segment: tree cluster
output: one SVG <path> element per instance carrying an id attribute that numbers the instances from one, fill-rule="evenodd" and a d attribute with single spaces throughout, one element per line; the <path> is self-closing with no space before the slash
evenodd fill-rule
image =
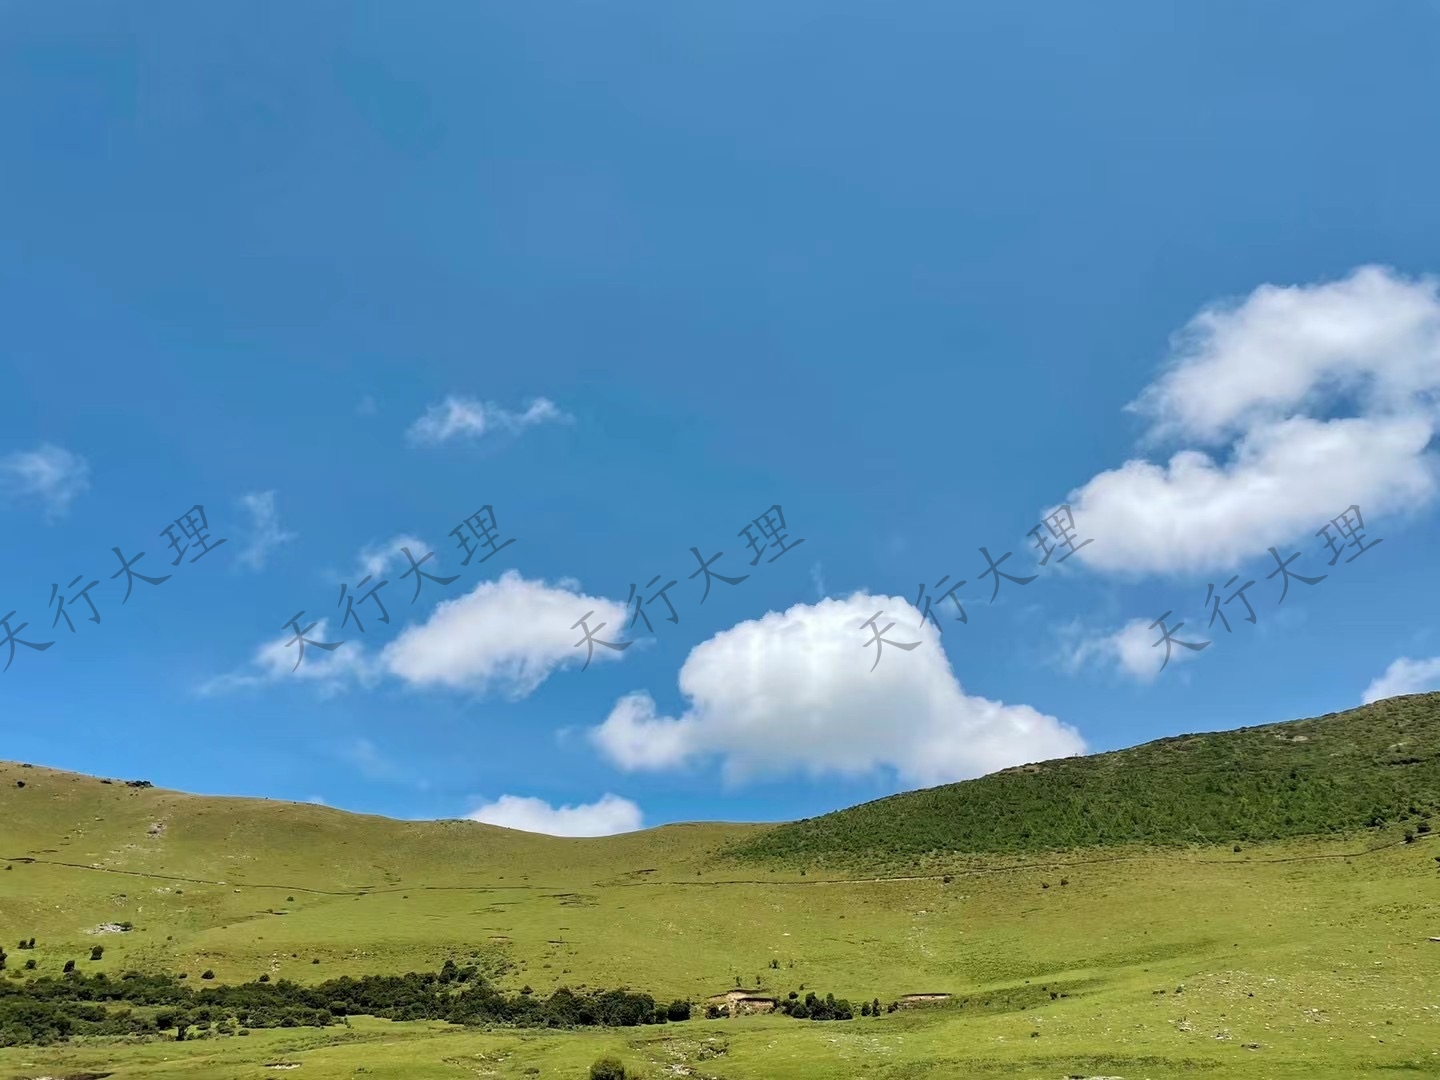
<path id="1" fill-rule="evenodd" d="M 251 983 L 191 988 L 177 976 L 128 972 L 119 978 L 73 971 L 63 976 L 0 982 L 0 1046 L 47 1044 L 79 1035 L 154 1035 L 170 1032 L 180 1041 L 194 1034 L 235 1033 L 242 1029 L 331 1025 L 350 1015 L 366 1015 L 394 1020 L 442 1020 L 457 1024 L 563 1028 L 590 1026 L 629 1026 L 689 1020 L 691 1004 L 682 1000 L 658 1006 L 653 996 L 623 989 L 582 991 L 560 988 L 546 998 L 535 994 L 506 994 L 488 983 L 473 967 L 459 967 L 449 960 L 440 972 L 386 976 L 342 977 L 309 987 L 264 976 Z"/>

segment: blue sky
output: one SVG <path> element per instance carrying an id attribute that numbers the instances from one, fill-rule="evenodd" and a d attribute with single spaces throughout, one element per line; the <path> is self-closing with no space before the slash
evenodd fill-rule
<path id="1" fill-rule="evenodd" d="M 682 819 L 789 819 L 1022 761 L 1341 710 L 1374 695 L 1440 687 L 1440 632 L 1434 610 L 1440 332 L 1432 65 L 1440 14 L 1431 6 L 1171 4 L 1060 5 L 439 5 L 389 9 L 314 2 L 245 9 L 213 5 L 6 4 L 0 26 L 0 516 L 0 611 L 46 652 L 20 647 L 0 682 L 0 756 L 208 793 L 256 794 L 413 818 L 470 816 L 554 832 L 606 832 Z M 1084 549 L 1042 567 L 1028 531 L 1068 499 Z M 1319 529 L 1354 503 L 1379 546 L 1332 567 Z M 338 594 L 378 570 L 391 622 L 340 629 Z M 164 531 L 199 503 L 222 546 L 175 567 Z M 451 531 L 487 504 L 508 547 L 466 567 Z M 680 619 L 628 630 L 627 592 L 659 574 Z M 795 548 L 754 565 L 741 530 L 778 503 Z M 641 644 L 584 661 L 573 623 L 589 609 Z M 302 608 L 340 649 L 294 661 L 284 624 Z M 963 579 L 964 624 L 947 600 L 922 630 L 916 586 Z M 1166 610 L 1205 651 L 1178 650 L 1162 673 L 1151 623 Z M 1206 593 L 1252 580 L 1253 625 L 1236 600 L 1207 629 Z M 73 634 L 48 600 L 94 579 L 99 625 L 77 599 Z M 1321 583 L 1280 594 L 1269 546 Z M 113 546 L 165 584 L 124 591 Z M 860 624 L 882 609 L 893 641 L 877 664 Z M 714 582 L 703 606 L 693 546 L 741 585 Z M 452 585 L 404 580 L 403 544 Z M 982 546 L 1029 585 L 983 579 Z"/>

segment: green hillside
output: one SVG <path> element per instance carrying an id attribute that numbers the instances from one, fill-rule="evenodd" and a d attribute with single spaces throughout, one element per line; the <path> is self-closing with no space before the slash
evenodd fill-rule
<path id="1" fill-rule="evenodd" d="M 559 840 L 463 821 L 405 822 L 274 800 L 198 796 L 18 764 L 0 763 L 0 946 L 10 954 L 0 977 L 0 1078 L 111 1076 L 116 1080 L 248 1080 L 294 1068 L 313 1080 L 449 1080 L 460 1077 L 583 1080 L 596 1057 L 617 1055 L 637 1080 L 766 1080 L 1153 1077 L 1200 1073 L 1217 1080 L 1430 1076 L 1440 1069 L 1440 841 L 1425 828 L 1436 805 L 1435 741 L 1439 694 L 1297 723 L 1163 741 L 1123 752 L 1033 766 L 788 825 L 680 824 L 609 838 Z M 354 1013 L 355 992 L 328 1026 L 266 1027 L 233 1003 L 259 983 L 319 992 L 337 980 L 443 971 L 448 963 L 510 997 L 618 989 L 699 1003 L 728 990 L 892 1003 L 914 993 L 951 993 L 948 1004 L 835 1022 L 764 1016 L 547 1032 L 531 1025 L 383 1019 Z M 131 970 L 153 974 L 156 985 L 225 989 L 231 995 L 178 1042 L 163 1004 L 110 1006 L 118 1024 L 151 1023 L 142 1034 L 95 1034 L 36 1046 L 33 995 L 124 979 Z"/>
<path id="2" fill-rule="evenodd" d="M 1440 692 L 1396 698 L 1317 718 L 1214 733 L 1177 736 L 1114 752 L 1021 766 L 970 781 L 906 793 L 776 828 L 738 841 L 728 852 L 739 861 L 793 865 L 890 864 L 938 854 L 1025 853 L 1138 843 L 1154 845 L 1243 843 L 1346 832 L 1400 822 L 1418 834 L 1431 831 L 1431 816 L 1440 808 Z"/>

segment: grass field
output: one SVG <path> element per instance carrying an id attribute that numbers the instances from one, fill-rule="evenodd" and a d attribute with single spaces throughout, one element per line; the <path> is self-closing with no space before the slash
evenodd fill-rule
<path id="1" fill-rule="evenodd" d="M 98 1040 L 0 1050 L 0 1078 L 109 1073 L 124 1078 L 583 1077 L 596 1056 L 615 1052 L 638 1077 L 760 1078 L 1143 1077 L 1440 1077 L 1440 941 L 1440 844 L 1427 833 L 1403 843 L 1406 824 L 1242 845 L 1111 846 L 1009 854 L 928 853 L 921 873 L 802 870 L 780 860 L 739 862 L 727 854 L 764 836 L 770 826 L 680 825 L 604 839 L 561 841 L 465 822 L 403 823 L 293 803 L 202 798 L 7 763 L 0 770 L 0 944 L 36 937 L 25 957 L 51 975 L 72 959 L 85 971 L 160 970 L 241 982 L 266 974 L 308 983 L 348 975 L 437 969 L 447 958 L 477 963 L 507 989 L 627 985 L 662 999 L 707 997 L 738 985 L 780 995 L 803 988 L 860 1001 L 931 991 L 954 994 L 950 1004 L 836 1023 L 761 1016 L 625 1029 L 532 1033 L 352 1018 L 347 1028 L 263 1030 L 186 1042 Z M 124 922 L 133 930 L 94 934 L 99 924 Z"/>

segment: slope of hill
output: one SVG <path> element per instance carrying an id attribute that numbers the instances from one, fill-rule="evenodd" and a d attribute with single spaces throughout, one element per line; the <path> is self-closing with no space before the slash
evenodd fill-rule
<path id="1" fill-rule="evenodd" d="M 1107 849 L 1034 856 L 967 856 L 954 821 L 920 819 L 938 792 L 919 792 L 831 816 L 860 815 L 875 833 L 849 849 L 829 836 L 824 854 L 882 861 L 900 844 L 952 852 L 926 877 L 923 855 L 907 856 L 891 875 L 818 872 L 813 850 L 799 852 L 799 866 L 738 864 L 716 853 L 765 845 L 815 825 L 675 825 L 624 836 L 568 841 L 464 822 L 400 822 L 302 804 L 189 795 L 22 765 L 0 764 L 0 945 L 12 949 L 0 986 L 14 990 L 74 966 L 86 975 L 120 979 L 133 968 L 209 987 L 267 979 L 315 986 L 339 977 L 438 970 L 447 960 L 475 967 L 510 994 L 626 985 L 662 999 L 703 999 L 732 988 L 779 996 L 813 990 L 858 1002 L 932 991 L 953 993 L 951 1004 L 834 1024 L 761 1016 L 642 1028 L 548 1033 L 349 1018 L 327 1029 L 257 1029 L 243 1039 L 206 1025 L 185 1041 L 90 1038 L 40 1048 L 0 1022 L 0 1076 L 23 1078 L 111 1074 L 116 1080 L 232 1080 L 299 1066 L 312 1080 L 582 1077 L 595 1057 L 615 1052 L 643 1080 L 680 1075 L 748 1080 L 810 1080 L 840 1076 L 945 1080 L 954 1076 L 1165 1076 L 1202 1071 L 1214 1080 L 1429 1075 L 1440 1055 L 1433 987 L 1440 984 L 1440 843 L 1420 830 L 1435 803 L 1434 738 L 1440 695 L 1399 700 L 1340 717 L 1164 742 L 1117 754 L 1023 769 L 946 790 L 977 790 L 968 839 L 1011 804 L 1037 807 L 1028 826 L 1053 846 L 1063 839 L 1046 813 L 1058 765 L 1111 774 L 1093 811 L 1145 821 L 1169 794 L 1171 837 L 1211 819 L 1273 829 L 1275 821 L 1323 834 L 1242 846 Z M 1251 817 L 1224 806 L 1223 790 L 1263 791 L 1260 776 L 1282 780 L 1284 808 L 1250 797 Z M 1334 835 L 1379 806 L 1392 820 L 1366 837 Z"/>
<path id="2" fill-rule="evenodd" d="M 790 865 L 882 865 L 934 854 L 1019 853 L 1121 844 L 1227 844 L 1336 833 L 1400 822 L 1419 833 L 1430 832 L 1432 814 L 1440 810 L 1440 692 L 1396 698 L 1317 718 L 1214 733 L 1177 736 L 1110 753 L 1024 765 L 970 781 L 906 793 L 779 827 L 737 841 L 727 853 L 738 861 Z"/>

